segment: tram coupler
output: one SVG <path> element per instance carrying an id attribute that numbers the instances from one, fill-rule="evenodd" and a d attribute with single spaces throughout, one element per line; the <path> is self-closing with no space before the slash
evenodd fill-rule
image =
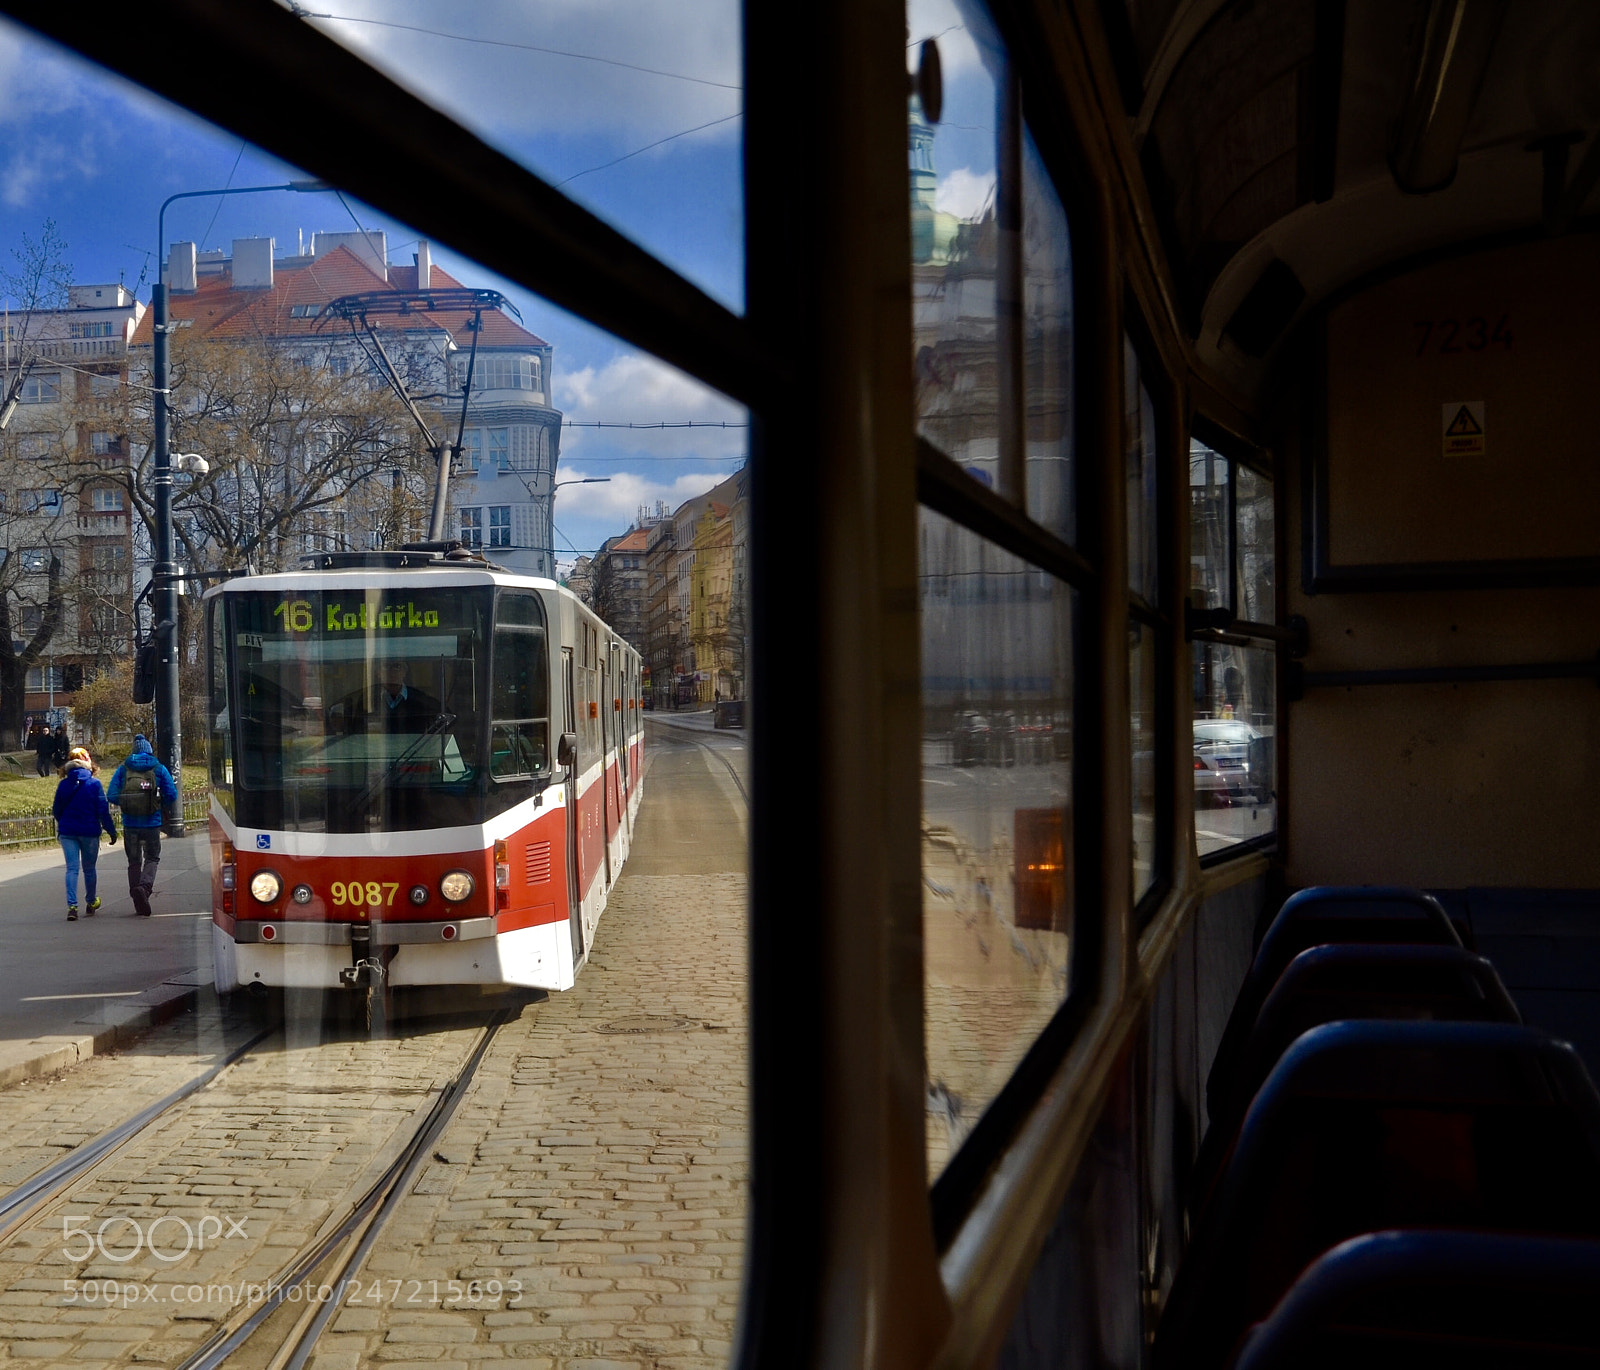
<path id="1" fill-rule="evenodd" d="M 376 957 L 366 957 L 343 969 L 339 972 L 341 983 L 350 988 L 355 989 L 381 988 L 385 977 L 384 967 Z"/>
<path id="2" fill-rule="evenodd" d="M 352 964 L 340 970 L 340 982 L 351 989 L 362 990 L 376 988 L 381 990 L 385 977 L 385 967 L 383 959 L 372 954 L 371 934 L 369 926 L 357 925 L 351 928 Z"/>

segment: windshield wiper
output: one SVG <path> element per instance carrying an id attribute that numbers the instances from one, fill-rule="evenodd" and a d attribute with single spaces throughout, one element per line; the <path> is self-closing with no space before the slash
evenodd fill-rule
<path id="1" fill-rule="evenodd" d="M 456 721 L 457 714 L 445 712 L 437 715 L 406 749 L 394 760 L 376 780 L 370 782 L 357 801 L 357 810 L 365 810 L 376 795 L 386 788 L 390 781 L 400 768 L 412 759 L 425 742 L 440 735 Z"/>

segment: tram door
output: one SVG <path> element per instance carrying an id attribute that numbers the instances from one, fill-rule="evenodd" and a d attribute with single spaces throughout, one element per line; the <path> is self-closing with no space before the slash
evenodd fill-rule
<path id="1" fill-rule="evenodd" d="M 566 769 L 565 800 L 567 811 L 567 854 L 569 921 L 575 967 L 584 950 L 584 936 L 581 902 L 582 894 L 580 868 L 580 818 L 578 806 L 578 777 L 581 760 L 576 758 Z M 576 735 L 577 714 L 575 704 L 573 648 L 563 647 L 562 652 L 564 710 L 563 732 Z"/>

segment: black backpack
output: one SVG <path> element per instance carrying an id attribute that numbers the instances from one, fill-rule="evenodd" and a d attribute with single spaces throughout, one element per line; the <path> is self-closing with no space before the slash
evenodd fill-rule
<path id="1" fill-rule="evenodd" d="M 159 795 L 154 773 L 150 771 L 125 771 L 119 802 L 124 818 L 148 818 L 156 815 L 159 810 Z"/>

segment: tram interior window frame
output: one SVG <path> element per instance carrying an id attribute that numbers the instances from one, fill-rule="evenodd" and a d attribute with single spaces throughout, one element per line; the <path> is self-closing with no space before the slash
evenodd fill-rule
<path id="1" fill-rule="evenodd" d="M 928 1189 L 936 1246 L 947 1248 L 970 1213 L 985 1180 L 1077 1036 L 1100 992 L 1104 904 L 1101 871 L 1091 854 L 1098 850 L 1099 764 L 1090 747 L 1074 746 L 1071 763 L 1073 850 L 1078 853 L 1072 883 L 1072 951 L 1065 996 Z M 1093 521 L 1080 513 L 1071 543 L 1028 513 L 1026 477 L 992 488 L 919 433 L 916 439 L 918 504 L 1077 590 L 1079 608 L 1073 643 L 1072 727 L 1076 736 L 1098 727 L 1097 594 L 1102 568 Z M 1002 16 L 986 12 L 1007 51 L 999 103 L 1012 114 L 998 131 L 996 204 L 1006 202 L 1005 177 L 1016 177 L 1011 203 L 1022 204 L 1022 141 L 1029 135 L 1067 220 L 1071 246 L 1073 319 L 1074 458 L 1070 471 L 1073 505 L 1082 512 L 1091 509 L 1095 483 L 1102 478 L 1085 440 L 1084 398 L 1098 380 L 1089 345 L 1096 305 L 1086 282 L 1096 269 L 1092 189 L 1071 180 L 1070 164 L 1081 159 L 1049 109 L 1037 109 L 1028 97 Z M 1019 432 L 1026 432 L 1027 390 L 1021 353 L 1001 360 L 1001 373 L 1012 378 L 1001 399 Z M 1002 252 L 1013 254 L 1012 277 L 1022 279 L 1022 234 L 1000 234 Z M 1020 347 L 1023 333 L 1020 316 L 1009 329 L 1001 319 L 997 350 Z M 1018 451 L 1019 476 L 1026 469 Z"/>
<path id="2" fill-rule="evenodd" d="M 1282 621 L 1284 557 L 1279 501 L 1280 483 L 1273 456 L 1202 413 L 1192 415 L 1188 435 L 1228 461 L 1226 557 L 1228 596 L 1226 607 L 1232 619 L 1227 631 L 1230 637 L 1250 639 L 1240 645 L 1250 650 L 1274 653 L 1273 681 L 1277 736 L 1282 738 L 1285 701 L 1281 646 L 1272 638 L 1260 634 L 1259 629 L 1275 629 Z M 1273 573 L 1274 590 L 1272 618 L 1268 622 L 1240 620 L 1241 595 L 1238 570 L 1238 473 L 1242 466 L 1268 482 L 1273 492 L 1274 518 Z M 1281 793 L 1284 759 L 1280 752 L 1276 758 L 1277 807 L 1272 831 L 1198 855 L 1201 869 L 1209 869 L 1246 855 L 1276 849 L 1282 828 Z M 1192 652 L 1212 644 L 1206 635 L 1189 639 L 1191 676 L 1193 669 Z"/>
<path id="3" fill-rule="evenodd" d="M 1173 886 L 1176 787 L 1173 776 L 1177 738 L 1174 723 L 1176 700 L 1172 673 L 1178 624 L 1172 609 L 1170 582 L 1176 524 L 1173 449 L 1177 428 L 1178 398 L 1174 382 L 1162 363 L 1141 310 L 1131 296 L 1125 297 L 1121 333 L 1124 344 L 1118 370 L 1123 410 L 1118 436 L 1123 458 L 1122 480 L 1127 484 L 1128 434 L 1120 428 L 1125 419 L 1130 384 L 1143 389 L 1151 404 L 1155 467 L 1153 535 L 1155 603 L 1134 588 L 1127 557 L 1119 571 L 1128 585 L 1128 622 L 1149 630 L 1154 638 L 1154 676 L 1153 802 L 1154 810 L 1152 880 L 1142 894 L 1134 887 L 1134 922 L 1141 932 L 1154 918 Z M 1129 758 L 1132 765 L 1132 700 L 1130 695 Z M 1127 374 L 1126 363 L 1130 357 L 1137 363 L 1137 374 Z"/>

